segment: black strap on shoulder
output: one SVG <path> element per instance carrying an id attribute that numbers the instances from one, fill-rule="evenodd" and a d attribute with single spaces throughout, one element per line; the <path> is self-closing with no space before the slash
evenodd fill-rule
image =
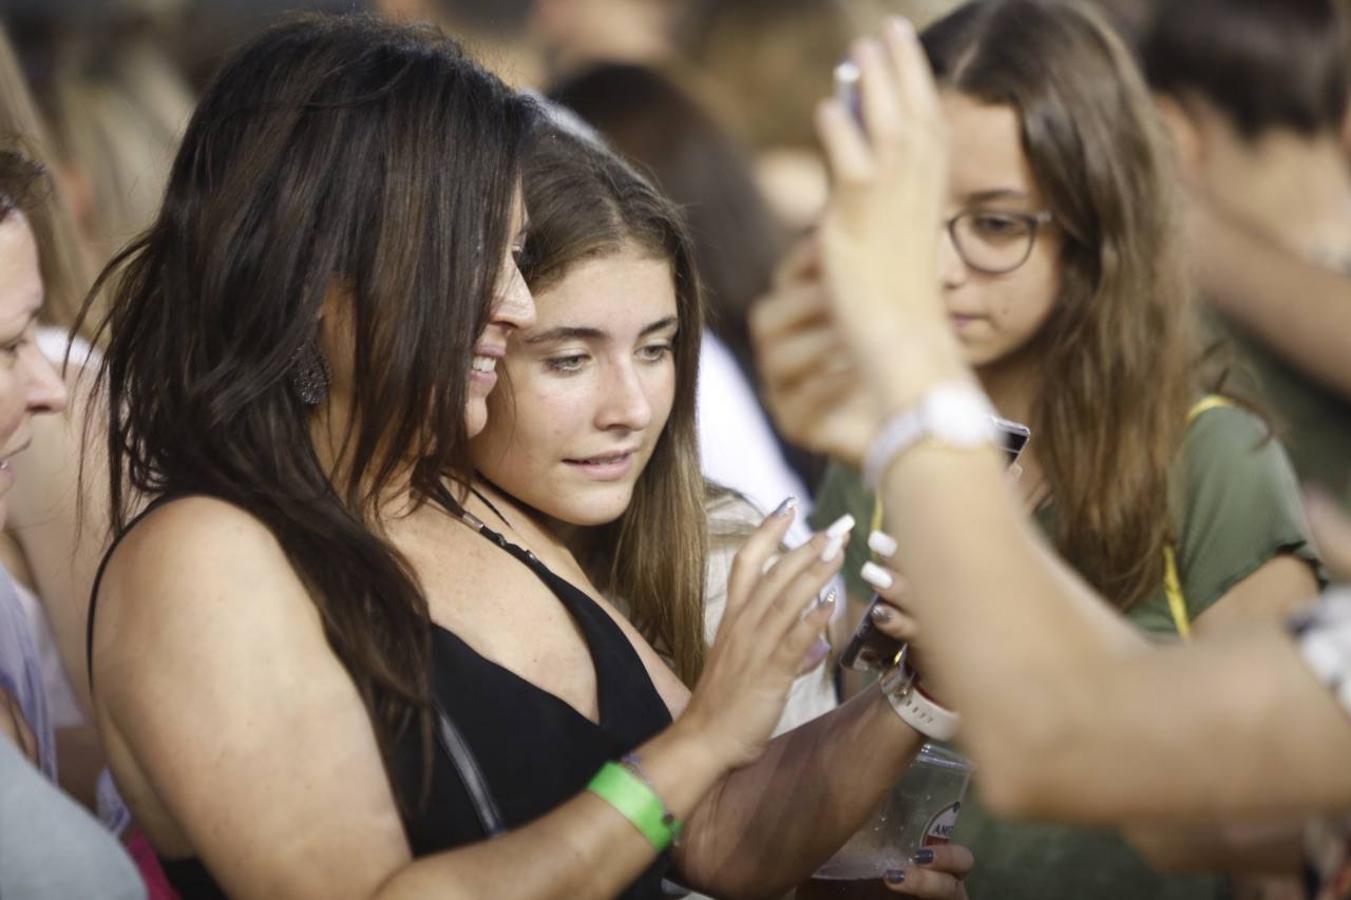
<path id="1" fill-rule="evenodd" d="M 472 751 L 460 731 L 439 703 L 433 700 L 437 718 L 437 739 L 466 788 L 486 836 L 492 837 L 505 831 L 500 811 L 490 791 L 485 777 Z M 181 499 L 185 494 L 159 496 L 129 521 L 114 538 L 102 557 L 91 589 L 86 638 L 86 660 L 91 691 L 93 686 L 92 652 L 96 606 L 100 584 L 112 554 L 130 531 L 156 509 L 173 499 Z M 441 502 L 452 510 L 463 513 L 448 492 Z"/>
<path id="2" fill-rule="evenodd" d="M 130 520 L 115 536 L 103 555 L 97 570 L 91 589 L 86 628 L 86 655 L 87 677 L 91 692 L 93 687 L 93 677 L 92 654 L 96 608 L 99 590 L 103 576 L 113 553 L 130 531 L 152 512 L 172 500 L 183 498 L 184 494 L 166 494 L 156 498 Z"/>

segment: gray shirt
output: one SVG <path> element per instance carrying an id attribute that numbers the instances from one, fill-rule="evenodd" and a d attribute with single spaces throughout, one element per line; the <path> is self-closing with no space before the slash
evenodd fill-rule
<path id="1" fill-rule="evenodd" d="M 145 889 L 137 869 L 119 844 L 98 822 L 34 768 L 11 741 L 0 736 L 0 900 L 67 900 L 74 897 L 95 900 L 145 900 Z"/>
<path id="2" fill-rule="evenodd" d="M 0 685 L 16 699 L 28 726 L 37 740 L 39 765 L 46 776 L 55 782 L 56 776 L 55 738 L 44 687 L 41 662 L 30 624 L 8 572 L 0 566 Z"/>

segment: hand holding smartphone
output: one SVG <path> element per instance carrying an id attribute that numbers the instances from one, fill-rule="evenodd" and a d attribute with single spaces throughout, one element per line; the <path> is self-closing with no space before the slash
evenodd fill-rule
<path id="1" fill-rule="evenodd" d="M 872 610 L 882 600 L 875 595 L 868 609 L 841 657 L 841 666 L 860 672 L 885 672 L 895 665 L 905 643 L 880 631 L 873 622 Z M 1032 434 L 1027 426 L 997 417 L 993 417 L 1009 468 L 1015 467 Z"/>

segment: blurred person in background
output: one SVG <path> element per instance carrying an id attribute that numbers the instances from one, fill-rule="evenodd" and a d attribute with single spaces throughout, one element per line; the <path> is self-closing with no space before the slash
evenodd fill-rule
<path id="1" fill-rule="evenodd" d="M 1291 609 L 1317 591 L 1316 563 L 1290 462 L 1262 419 L 1221 394 L 1224 380 L 1204 367 L 1179 237 L 1177 186 L 1149 94 L 1123 45 L 1089 8 L 1066 3 L 996 2 L 967 4 L 922 32 L 939 86 L 952 149 L 939 282 L 953 334 L 1000 416 L 1029 425 L 1033 436 L 1022 457 L 1017 496 L 1064 559 L 1138 629 L 1165 640 L 1221 630 L 1248 617 Z M 980 859 L 971 890 L 1011 898 L 1215 898 L 1224 895 L 1220 878 L 1161 877 L 1116 833 L 1012 822 L 991 815 L 980 790 L 963 808 L 955 833 Z M 840 464 L 831 469 L 817 501 L 816 523 L 850 512 L 860 522 L 877 521 L 875 498 L 856 471 Z M 866 529 L 859 529 L 847 554 L 846 577 L 860 601 L 895 584 L 862 574 L 871 556 Z M 824 288 L 797 258 L 779 288 L 785 295 L 811 296 Z"/>
<path id="2" fill-rule="evenodd" d="M 55 786 L 59 768 L 54 728 L 46 693 L 44 665 L 34 640 L 29 617 L 7 572 L 0 568 L 0 896 L 47 900 L 80 897 L 128 899 L 145 896 L 135 869 L 111 836 Z M 38 241 L 26 211 L 41 209 L 35 198 L 44 187 L 43 168 L 23 155 L 12 136 L 0 148 L 0 455 L 0 522 L 5 518 L 8 496 L 17 479 L 10 460 L 28 448 L 30 426 L 44 416 L 60 412 L 66 399 L 65 386 L 37 345 L 38 316 L 45 300 Z"/>
<path id="3" fill-rule="evenodd" d="M 65 387 L 36 344 L 37 317 L 44 300 L 37 244 L 25 210 L 31 207 L 45 175 L 40 166 L 23 155 L 15 138 L 8 138 L 0 149 L 0 415 L 0 517 L 7 513 L 6 497 L 16 480 L 9 458 L 28 448 L 31 421 L 45 414 L 60 413 L 66 402 Z M 53 782 L 58 770 L 55 739 L 41 667 L 28 619 L 7 571 L 0 569 L 0 606 L 3 610 L 3 641 L 0 645 L 0 687 L 10 715 L 0 717 L 5 731 Z"/>
<path id="4" fill-rule="evenodd" d="M 529 28 L 538 0 L 372 0 L 373 9 L 381 15 L 399 22 L 429 22 L 460 42 L 473 57 L 507 83 L 516 89 L 541 88 L 546 82 L 546 60 Z"/>
<path id="5" fill-rule="evenodd" d="M 1248 273 L 1263 261 L 1248 250 L 1225 252 L 1225 229 L 1245 232 L 1248 240 L 1340 276 L 1351 292 L 1351 172 L 1340 134 L 1347 115 L 1347 23 L 1334 0 L 1290 0 L 1277 4 L 1256 0 L 1191 0 L 1187 3 L 1156 2 L 1139 38 L 1139 54 L 1176 148 L 1194 205 L 1201 291 L 1222 317 L 1223 325 L 1241 339 L 1241 359 L 1255 377 L 1258 390 L 1287 429 L 1286 442 L 1300 479 L 1321 486 L 1351 508 L 1351 395 L 1309 375 L 1303 344 L 1290 342 L 1306 326 L 1306 308 L 1316 304 L 1298 282 L 1285 284 L 1273 301 L 1281 316 L 1266 323 L 1243 315 L 1253 289 Z M 1351 369 L 1351 331 L 1343 329 L 1335 337 L 1348 345 L 1342 364 Z M 1351 320 L 1351 303 L 1343 296 L 1343 315 Z"/>
<path id="6" fill-rule="evenodd" d="M 697 80 L 692 82 L 695 92 L 752 150 L 756 175 L 774 214 L 792 234 L 811 229 L 825 203 L 827 184 L 823 162 L 811 124 L 813 108 L 821 96 L 831 93 L 833 68 L 844 57 L 852 37 L 873 31 L 885 13 L 900 14 L 922 24 L 954 6 L 956 0 L 697 0 L 690 4 L 689 18 L 683 30 L 686 58 Z"/>
<path id="7" fill-rule="evenodd" d="M 689 5 L 681 0 L 534 0 L 529 29 L 544 53 L 553 79 L 566 77 L 594 63 L 616 62 L 658 66 L 670 63 L 678 54 Z"/>
<path id="8" fill-rule="evenodd" d="M 696 270 L 703 286 L 708 326 L 700 359 L 699 396 L 700 442 L 705 476 L 746 495 L 763 510 L 771 509 L 785 496 L 797 496 L 807 511 L 821 467 L 816 460 L 780 439 L 760 405 L 746 319 L 750 303 L 767 289 L 784 245 L 783 235 L 762 198 L 744 150 L 698 102 L 669 77 L 647 68 L 624 64 L 600 64 L 554 86 L 549 95 L 598 130 L 617 152 L 651 174 L 660 189 L 680 207 L 692 238 Z"/>
<path id="9" fill-rule="evenodd" d="M 168 169 L 195 99 L 168 51 L 173 15 L 157 16 L 136 5 L 102 8 L 79 17 L 62 17 L 58 8 L 11 16 L 9 24 L 31 90 L 50 134 L 57 170 L 93 259 L 100 264 L 151 224 L 163 194 Z"/>
<path id="10" fill-rule="evenodd" d="M 755 313 L 757 349 L 777 376 L 770 391 L 776 409 L 808 443 L 868 469 L 881 488 L 893 531 L 892 555 L 906 566 L 905 606 L 919 623 L 912 648 L 925 659 L 925 682 L 963 712 L 963 738 L 990 801 L 1009 816 L 1135 827 L 1173 821 L 1219 835 L 1253 821 L 1330 816 L 1308 822 L 1306 896 L 1327 900 L 1351 898 L 1351 681 L 1351 594 L 1340 588 L 1286 621 L 1260 619 L 1180 645 L 1154 645 L 1109 610 L 1105 600 L 1050 551 L 1009 493 L 984 398 L 952 330 L 941 284 L 944 194 L 949 158 L 943 106 L 919 44 L 898 24 L 894 38 L 909 50 L 896 66 L 885 67 L 877 48 L 861 46 L 867 133 L 861 131 L 844 105 L 827 101 L 818 117 L 838 184 L 821 237 L 826 293 L 775 300 Z M 1340 573 L 1351 558 L 1351 524 L 1317 503 L 1320 540 Z"/>
<path id="11" fill-rule="evenodd" d="M 83 642 L 89 588 L 108 533 L 99 473 L 93 470 L 91 488 L 80 502 L 78 473 L 87 396 L 76 384 L 90 345 L 68 332 L 92 279 L 82 242 L 59 178 L 46 177 L 27 205 L 27 217 L 38 244 L 46 299 L 38 315 L 37 347 L 64 374 L 70 401 L 63 414 L 35 417 L 30 428 L 31 451 L 10 464 L 20 476 L 7 499 L 8 513 L 0 540 L 0 554 L 32 623 L 58 746 L 61 784 L 86 806 L 96 808 L 96 783 L 105 758 L 96 732 L 88 719 L 88 697 Z M 37 161 L 50 162 L 50 139 L 24 84 L 7 37 L 0 29 L 0 133 L 22 135 Z M 119 825 L 118 804 L 109 799 L 104 808 L 110 825 Z"/>

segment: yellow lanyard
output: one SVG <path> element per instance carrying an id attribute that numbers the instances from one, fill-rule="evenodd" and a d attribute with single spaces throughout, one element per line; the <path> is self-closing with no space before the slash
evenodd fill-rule
<path id="1" fill-rule="evenodd" d="M 1165 563 L 1164 588 L 1170 614 L 1179 637 L 1185 642 L 1191 639 L 1191 627 L 1189 614 L 1179 575 L 1174 547 L 1168 544 L 1163 550 Z M 1187 419 L 1189 427 L 1202 414 L 1213 409 L 1232 406 L 1232 400 L 1218 395 L 1208 395 L 1199 401 L 1189 410 Z M 883 510 L 880 499 L 874 497 L 870 528 L 874 531 L 882 530 Z"/>

